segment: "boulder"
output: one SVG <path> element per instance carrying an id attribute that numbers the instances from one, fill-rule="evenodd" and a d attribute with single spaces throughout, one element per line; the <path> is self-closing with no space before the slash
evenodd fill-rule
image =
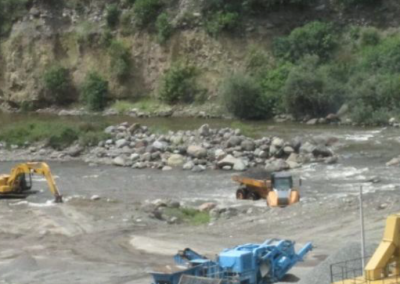
<path id="1" fill-rule="evenodd" d="M 178 154 L 173 154 L 168 158 L 167 162 L 168 166 L 173 167 L 179 167 L 183 165 L 184 163 L 184 157 L 182 155 Z"/>
<path id="2" fill-rule="evenodd" d="M 163 168 L 162 166 L 162 171 L 168 171 L 172 170 L 172 167 L 168 166 L 164 166 Z"/>
<path id="3" fill-rule="evenodd" d="M 399 165 L 400 163 L 400 157 L 397 157 L 392 159 L 386 163 L 386 166 L 392 166 Z"/>
<path id="4" fill-rule="evenodd" d="M 112 162 L 113 162 L 113 165 L 120 166 L 125 166 L 126 164 L 125 159 L 123 157 L 119 156 L 117 157 L 115 157 Z"/>
<path id="5" fill-rule="evenodd" d="M 192 168 L 192 172 L 201 172 L 206 170 L 206 167 L 202 165 L 196 165 Z"/>
<path id="6" fill-rule="evenodd" d="M 209 136 L 210 132 L 210 128 L 208 124 L 205 124 L 201 126 L 198 131 L 201 136 Z"/>
<path id="7" fill-rule="evenodd" d="M 225 158 L 221 160 L 217 163 L 218 167 L 222 168 L 226 166 L 228 166 L 233 167 L 235 163 L 236 163 L 238 159 L 229 154 Z"/>
<path id="8" fill-rule="evenodd" d="M 120 139 L 116 141 L 115 144 L 117 148 L 121 148 L 128 145 L 128 141 L 125 139 Z"/>
<path id="9" fill-rule="evenodd" d="M 274 137 L 271 143 L 271 145 L 277 148 L 282 148 L 284 144 L 284 140 L 280 138 L 276 137 Z"/>
<path id="10" fill-rule="evenodd" d="M 338 156 L 335 155 L 330 157 L 325 158 L 324 163 L 327 164 L 334 164 L 338 162 Z"/>
<path id="11" fill-rule="evenodd" d="M 295 153 L 291 153 L 293 154 L 290 154 L 288 158 L 287 157 L 286 162 L 292 162 L 299 163 L 299 155 Z"/>
<path id="12" fill-rule="evenodd" d="M 284 153 L 288 155 L 289 155 L 295 152 L 295 150 L 290 146 L 285 146 L 283 149 Z"/>
<path id="13" fill-rule="evenodd" d="M 212 202 L 209 202 L 201 204 L 198 208 L 199 211 L 204 212 L 209 212 L 214 209 L 217 205 L 217 204 Z"/>
<path id="14" fill-rule="evenodd" d="M 333 153 L 330 149 L 325 146 L 321 145 L 317 145 L 313 150 L 312 153 L 315 157 L 329 157 L 333 155 Z"/>
<path id="15" fill-rule="evenodd" d="M 243 139 L 241 137 L 237 136 L 233 136 L 228 139 L 227 143 L 226 143 L 228 148 L 231 147 L 239 146 L 241 143 Z"/>
<path id="16" fill-rule="evenodd" d="M 183 166 L 183 170 L 192 170 L 194 168 L 195 164 L 194 165 L 193 161 L 190 161 L 186 162 Z"/>
<path id="17" fill-rule="evenodd" d="M 183 143 L 184 141 L 183 136 L 181 135 L 174 135 L 176 136 L 172 136 L 170 139 L 170 142 L 174 145 L 179 145 Z"/>
<path id="18" fill-rule="evenodd" d="M 308 125 L 316 125 L 318 122 L 318 118 L 314 118 L 309 120 L 305 123 Z"/>
<path id="19" fill-rule="evenodd" d="M 347 104 L 343 104 L 337 112 L 336 115 L 339 117 L 343 117 L 348 112 L 349 108 Z"/>
<path id="20" fill-rule="evenodd" d="M 255 143 L 252 140 L 248 139 L 241 142 L 241 148 L 246 151 L 254 151 L 255 147 Z"/>
<path id="21" fill-rule="evenodd" d="M 300 148 L 302 144 L 302 138 L 298 136 L 297 136 L 290 141 L 290 145 L 295 151 L 299 151 Z"/>
<path id="22" fill-rule="evenodd" d="M 244 161 L 240 159 L 236 159 L 236 161 L 233 166 L 233 169 L 236 171 L 243 171 L 247 169 L 247 167 Z"/>
<path id="23" fill-rule="evenodd" d="M 276 159 L 278 160 L 268 161 L 267 162 L 265 168 L 266 171 L 268 171 L 272 172 L 286 170 L 290 168 L 289 164 L 285 161 L 281 159 Z"/>
<path id="24" fill-rule="evenodd" d="M 128 129 L 129 133 L 134 134 L 139 130 L 141 130 L 141 125 L 137 123 L 133 123 Z"/>
<path id="25" fill-rule="evenodd" d="M 114 126 L 108 126 L 108 127 L 104 129 L 104 133 L 109 134 L 114 134 L 112 133 L 116 132 L 116 127 Z"/>
<path id="26" fill-rule="evenodd" d="M 196 145 L 190 145 L 187 149 L 187 153 L 191 156 L 197 158 L 202 158 L 207 156 L 207 150 L 200 146 Z"/>
<path id="27" fill-rule="evenodd" d="M 132 153 L 130 157 L 131 161 L 135 161 L 139 159 L 140 157 L 140 155 L 136 153 L 133 153 L 133 155 Z"/>
<path id="28" fill-rule="evenodd" d="M 215 159 L 219 161 L 220 160 L 221 160 L 226 157 L 226 153 L 221 149 L 216 149 L 215 152 L 214 157 L 215 155 Z"/>
<path id="29" fill-rule="evenodd" d="M 299 153 L 312 153 L 316 147 L 316 146 L 310 143 L 310 142 L 306 142 L 302 144 L 299 151 L 301 152 Z"/>
<path id="30" fill-rule="evenodd" d="M 84 150 L 83 146 L 77 145 L 72 147 L 65 153 L 68 155 L 72 157 L 76 157 L 80 155 Z"/>
<path id="31" fill-rule="evenodd" d="M 167 148 L 168 144 L 167 146 L 167 143 L 160 141 L 157 140 L 153 142 L 152 147 L 158 150 L 163 151 Z"/>

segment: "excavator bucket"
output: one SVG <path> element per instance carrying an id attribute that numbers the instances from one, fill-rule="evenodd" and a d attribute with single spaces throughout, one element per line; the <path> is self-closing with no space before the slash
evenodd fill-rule
<path id="1" fill-rule="evenodd" d="M 221 284 L 222 282 L 222 280 L 220 279 L 216 279 L 199 277 L 186 275 L 182 275 L 179 284 Z"/>

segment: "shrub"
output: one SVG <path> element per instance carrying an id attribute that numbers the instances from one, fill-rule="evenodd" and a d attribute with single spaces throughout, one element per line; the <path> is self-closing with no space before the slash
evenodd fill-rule
<path id="1" fill-rule="evenodd" d="M 317 65 L 318 59 L 315 57 L 306 57 L 299 66 L 294 67 L 290 72 L 284 88 L 284 100 L 287 110 L 296 117 L 299 118 L 308 115 L 315 117 L 319 117 L 324 116 L 331 112 L 335 111 L 340 102 L 340 97 L 335 94 L 334 92 L 328 91 L 326 79 L 320 71 Z"/>
<path id="2" fill-rule="evenodd" d="M 205 25 L 206 30 L 210 35 L 215 36 L 216 36 L 223 31 L 232 31 L 238 26 L 239 14 L 234 12 L 217 12 L 208 18 Z"/>
<path id="3" fill-rule="evenodd" d="M 228 111 L 238 118 L 247 119 L 260 119 L 265 118 L 268 114 L 268 110 L 264 106 L 262 95 L 262 90 L 258 82 L 251 77 L 243 74 L 237 73 L 225 79 L 220 90 L 221 96 Z"/>
<path id="4" fill-rule="evenodd" d="M 362 67 L 367 70 L 377 72 L 393 73 L 400 72 L 400 36 L 394 36 L 385 39 L 378 45 L 365 48 L 364 52 L 362 55 Z"/>
<path id="5" fill-rule="evenodd" d="M 361 43 L 363 46 L 372 45 L 376 45 L 378 44 L 380 40 L 380 36 L 378 31 L 376 28 L 370 27 L 371 28 L 367 28 L 361 32 Z"/>
<path id="6" fill-rule="evenodd" d="M 336 40 L 334 33 L 333 26 L 330 24 L 317 21 L 309 23 L 302 27 L 293 30 L 288 37 L 274 40 L 273 49 L 274 53 L 276 56 L 288 59 L 292 61 L 296 61 L 302 58 L 306 55 L 316 55 L 322 59 L 328 59 L 336 46 Z"/>
<path id="7" fill-rule="evenodd" d="M 195 97 L 199 93 L 199 89 L 196 82 L 196 78 L 198 73 L 196 68 L 186 63 L 180 62 L 176 62 L 166 71 L 162 80 L 159 95 L 160 99 L 170 104 L 181 102 L 189 103 L 194 101 Z"/>
<path id="8" fill-rule="evenodd" d="M 61 104 L 68 102 L 71 98 L 68 98 L 68 92 L 71 91 L 71 82 L 69 72 L 69 70 L 61 66 L 55 65 L 46 70 L 43 76 L 43 79 L 46 90 L 51 93 L 52 97 L 52 101 L 56 103 Z"/>
<path id="9" fill-rule="evenodd" d="M 194 226 L 206 224 L 210 222 L 210 216 L 208 212 L 202 212 L 198 210 L 190 208 L 167 208 L 164 212 L 166 216 L 171 217 L 169 218 L 173 217 L 177 218 L 179 222 L 184 222 Z"/>
<path id="10" fill-rule="evenodd" d="M 101 77 L 100 75 L 95 72 L 90 72 L 87 76 L 82 87 L 81 94 L 81 99 L 87 106 L 90 110 L 97 111 L 104 109 L 106 102 L 106 98 L 108 94 L 108 82 Z"/>
<path id="11" fill-rule="evenodd" d="M 122 80 L 126 78 L 129 75 L 130 71 L 130 54 L 129 49 L 124 46 L 122 42 L 116 41 L 112 41 L 109 48 L 109 52 L 111 59 L 111 69 L 112 73 L 117 79 Z"/>
<path id="12" fill-rule="evenodd" d="M 283 99 L 283 94 L 282 90 L 285 85 L 287 79 L 291 69 L 293 68 L 293 65 L 289 63 L 282 63 L 273 69 L 268 70 L 265 76 L 261 80 L 261 86 L 263 93 L 264 103 L 268 106 L 268 117 L 284 112 Z"/>
<path id="13" fill-rule="evenodd" d="M 107 24 L 110 28 L 114 28 L 118 25 L 119 21 L 120 12 L 118 6 L 115 4 L 111 4 L 107 6 L 106 11 L 106 18 Z"/>
<path id="14" fill-rule="evenodd" d="M 172 35 L 173 29 L 172 24 L 171 26 L 170 21 L 168 15 L 165 13 L 163 13 L 158 16 L 156 21 L 157 37 L 159 43 L 165 43 L 170 37 Z"/>
<path id="15" fill-rule="evenodd" d="M 360 5 L 365 5 L 378 4 L 382 1 L 380 0 L 334 0 L 334 4 L 335 4 L 342 7 L 343 8 L 349 8 L 353 6 Z"/>
<path id="16" fill-rule="evenodd" d="M 136 21 L 139 26 L 145 26 L 149 24 L 150 22 L 154 21 L 163 5 L 161 1 L 159 0 L 136 0 L 133 7 L 135 16 L 136 16 Z"/>
<path id="17" fill-rule="evenodd" d="M 124 35 L 128 35 L 132 34 L 135 30 L 134 21 L 134 17 L 135 19 L 134 13 L 132 9 L 125 11 L 121 16 L 120 25 L 121 29 L 121 33 Z"/>
<path id="18" fill-rule="evenodd" d="M 259 75 L 263 73 L 266 69 L 270 67 L 271 63 L 271 58 L 268 53 L 264 50 L 256 46 L 251 46 L 247 52 L 245 60 L 246 68 L 247 71 L 252 75 Z"/>

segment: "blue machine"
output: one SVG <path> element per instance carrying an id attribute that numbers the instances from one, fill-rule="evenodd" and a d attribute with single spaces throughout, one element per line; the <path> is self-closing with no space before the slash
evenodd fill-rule
<path id="1" fill-rule="evenodd" d="M 220 279 L 219 283 L 228 284 L 265 284 L 274 283 L 282 279 L 287 273 L 297 262 L 302 261 L 303 257 L 312 249 L 312 243 L 307 243 L 297 254 L 294 247 L 295 243 L 287 240 L 279 240 L 273 239 L 267 240 L 261 244 L 247 244 L 224 250 L 220 253 L 215 261 L 210 260 L 190 249 L 185 249 L 174 256 L 175 263 L 179 266 L 184 268 L 178 271 L 169 273 L 151 273 L 154 280 L 152 284 L 163 284 L 216 283 L 218 282 L 207 282 L 215 279 Z M 183 279 L 182 275 L 189 275 L 192 282 Z"/>

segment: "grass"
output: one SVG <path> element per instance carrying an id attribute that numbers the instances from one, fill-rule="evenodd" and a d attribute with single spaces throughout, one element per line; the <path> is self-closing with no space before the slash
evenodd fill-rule
<path id="1" fill-rule="evenodd" d="M 4 141 L 9 145 L 17 145 L 21 146 L 37 142 L 46 141 L 46 144 L 56 150 L 61 150 L 69 146 L 73 143 L 77 141 L 83 146 L 96 145 L 99 141 L 107 138 L 107 135 L 103 131 L 105 125 L 100 125 L 82 122 L 80 123 L 53 121 L 47 121 L 33 120 L 30 122 L 17 122 L 6 126 L 0 129 L 0 141 Z"/>
<path id="2" fill-rule="evenodd" d="M 172 217 L 176 217 L 179 221 L 187 223 L 191 225 L 196 226 L 200 225 L 207 224 L 210 222 L 210 216 L 208 212 L 202 212 L 198 210 L 191 208 L 166 208 L 164 212 L 166 216 Z"/>
<path id="3" fill-rule="evenodd" d="M 123 114 L 131 110 L 132 109 L 138 109 L 138 110 L 143 112 L 150 113 L 158 111 L 163 109 L 167 107 L 166 106 L 160 102 L 156 100 L 150 98 L 146 98 L 133 102 L 125 100 L 119 100 L 115 101 L 111 108 L 116 110 L 119 114 Z"/>
<path id="4" fill-rule="evenodd" d="M 255 138 L 256 138 L 260 135 L 257 133 L 257 129 L 253 125 L 244 123 L 236 121 L 231 123 L 230 127 L 234 129 L 240 129 L 242 134 L 248 137 Z"/>

